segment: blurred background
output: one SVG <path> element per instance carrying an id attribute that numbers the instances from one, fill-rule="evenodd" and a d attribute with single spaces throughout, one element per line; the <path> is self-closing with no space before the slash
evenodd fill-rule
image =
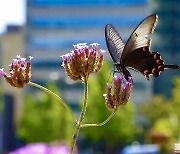
<path id="1" fill-rule="evenodd" d="M 20 0 L 6 1 L 0 0 L 1 11 L 0 28 L 0 67 L 8 71 L 8 66 L 16 55 L 21 55 L 26 57 L 33 56 L 32 67 L 32 82 L 45 86 L 62 96 L 78 117 L 83 92 L 81 82 L 73 82 L 66 76 L 61 63 L 60 56 L 72 50 L 74 44 L 83 42 L 92 43 L 96 42 L 100 44 L 101 49 L 107 50 L 104 35 L 104 28 L 107 23 L 111 23 L 116 27 L 122 38 L 126 41 L 139 22 L 149 15 L 157 13 L 159 17 L 159 21 L 154 33 L 151 37 L 153 39 L 151 50 L 159 52 L 166 63 L 171 64 L 180 64 L 180 40 L 179 36 L 180 32 L 180 0 L 88 0 Z M 131 71 L 134 81 L 131 99 L 127 106 L 120 108 L 118 113 L 109 123 L 102 127 L 96 128 L 85 128 L 81 130 L 77 145 L 77 150 L 79 154 L 104 153 L 126 154 L 135 152 L 139 154 L 156 153 L 173 153 L 175 146 L 180 140 L 180 114 L 179 110 L 180 104 L 180 71 L 170 70 L 166 70 L 157 78 L 151 77 L 149 82 L 141 75 L 136 72 Z M 7 153 L 29 144 L 42 142 L 52 146 L 56 146 L 67 147 L 73 134 L 74 124 L 70 116 L 57 101 L 47 94 L 37 89 L 27 85 L 24 89 L 16 89 L 10 86 L 1 78 L 0 95 L 0 153 Z M 111 59 L 107 51 L 106 52 L 104 65 L 101 72 L 96 75 L 90 77 L 89 86 L 89 102 L 85 122 L 98 123 L 106 119 L 111 112 L 106 108 L 103 97 L 108 79 L 113 68 Z M 58 154 L 57 151 L 51 154 Z"/>

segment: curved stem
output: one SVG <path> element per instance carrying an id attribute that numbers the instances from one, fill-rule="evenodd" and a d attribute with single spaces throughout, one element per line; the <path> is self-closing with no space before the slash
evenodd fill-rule
<path id="1" fill-rule="evenodd" d="M 88 80 L 86 77 L 84 80 L 84 100 L 81 113 L 77 124 L 76 123 L 76 127 L 72 138 L 70 149 L 70 153 L 73 154 L 74 149 L 77 139 L 79 131 L 80 130 L 82 121 L 83 121 L 87 106 L 88 91 Z"/>
<path id="2" fill-rule="evenodd" d="M 102 126 L 109 122 L 115 114 L 117 110 L 117 108 L 115 109 L 114 110 L 111 114 L 112 115 L 108 115 L 110 116 L 104 121 L 100 123 L 96 124 L 81 124 L 81 126 L 82 128 L 87 127 L 97 127 Z"/>
<path id="3" fill-rule="evenodd" d="M 77 122 L 77 120 L 73 113 L 66 103 L 60 98 L 62 97 L 60 97 L 56 94 L 48 89 L 42 86 L 32 82 L 27 83 L 32 86 L 36 87 L 44 91 L 57 98 L 58 100 L 65 108 L 71 115 L 73 118 L 75 122 L 76 124 Z"/>

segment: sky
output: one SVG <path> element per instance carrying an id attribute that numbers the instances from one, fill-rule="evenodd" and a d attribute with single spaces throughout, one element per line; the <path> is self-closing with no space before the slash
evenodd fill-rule
<path id="1" fill-rule="evenodd" d="M 1 33 L 5 32 L 6 28 L 6 25 L 11 24 L 21 25 L 25 24 L 25 1 L 27 0 L 0 0 L 0 33 Z"/>

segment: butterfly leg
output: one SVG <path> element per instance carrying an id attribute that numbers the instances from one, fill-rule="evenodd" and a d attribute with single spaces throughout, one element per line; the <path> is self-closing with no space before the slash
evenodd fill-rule
<path id="1" fill-rule="evenodd" d="M 117 68 L 116 64 L 118 63 L 114 63 L 113 67 L 114 65 L 113 77 L 115 74 L 116 73 L 120 73 L 120 71 L 115 69 Z"/>

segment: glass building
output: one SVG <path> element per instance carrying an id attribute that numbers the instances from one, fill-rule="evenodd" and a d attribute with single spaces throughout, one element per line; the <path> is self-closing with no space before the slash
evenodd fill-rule
<path id="1" fill-rule="evenodd" d="M 139 23 L 143 19 L 150 14 L 147 1 L 145 0 L 120 0 L 122 1 L 114 0 L 86 0 L 82 1 L 78 0 L 71 0 L 67 1 L 63 0 L 27 0 L 27 19 L 26 42 L 26 55 L 30 55 L 34 57 L 34 60 L 32 68 L 32 80 L 42 83 L 51 80 L 57 81 L 58 84 L 64 85 L 62 93 L 70 104 L 76 103 L 82 94 L 81 85 L 79 84 L 74 84 L 65 76 L 64 71 L 61 66 L 60 56 L 72 50 L 72 45 L 78 43 L 83 42 L 92 43 L 97 42 L 100 44 L 100 48 L 107 50 L 104 35 L 104 28 L 106 24 L 111 23 L 117 28 L 124 41 L 126 41 L 134 29 Z M 138 102 L 150 99 L 152 91 L 152 79 L 150 83 L 142 76 L 133 72 L 134 82 L 134 88 L 132 96 L 133 101 Z M 108 52 L 106 55 L 107 60 L 111 60 Z M 135 97 L 140 94 L 143 97 Z"/>
<path id="2" fill-rule="evenodd" d="M 154 7 L 155 13 L 156 11 L 159 17 L 159 21 L 155 32 L 157 37 L 154 41 L 153 45 L 155 50 L 156 51 L 160 52 L 162 57 L 167 64 L 180 64 L 180 45 L 179 47 L 180 41 L 179 35 L 180 33 L 180 1 L 178 0 L 172 0 L 174 1 L 168 0 L 161 0 L 157 1 L 153 1 L 150 3 L 154 3 L 157 5 Z M 154 80 L 154 93 L 157 93 L 164 94 L 168 97 L 172 96 L 171 95 L 171 90 L 173 86 L 172 82 L 174 77 L 178 75 L 180 75 L 180 71 L 178 70 L 174 70 L 168 69 L 170 70 L 165 70 L 158 78 Z"/>

